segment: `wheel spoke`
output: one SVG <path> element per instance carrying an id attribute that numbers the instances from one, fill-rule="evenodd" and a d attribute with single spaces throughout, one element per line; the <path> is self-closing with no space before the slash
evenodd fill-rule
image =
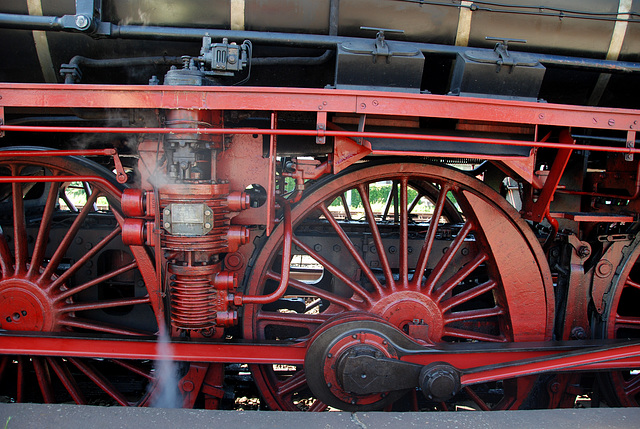
<path id="1" fill-rule="evenodd" d="M 628 381 L 624 383 L 623 388 L 626 395 L 630 397 L 635 397 L 639 392 L 640 394 L 640 376 L 636 375 L 635 375 Z"/>
<path id="2" fill-rule="evenodd" d="M 615 323 L 616 329 L 626 328 L 635 329 L 640 329 L 640 317 L 624 316 L 616 315 L 615 319 Z"/>
<path id="3" fill-rule="evenodd" d="M 450 323 L 461 321 L 472 320 L 486 318 L 496 316 L 501 316 L 505 314 L 505 310 L 500 307 L 495 307 L 490 309 L 470 310 L 450 313 L 444 316 L 444 320 L 445 324 Z"/>
<path id="4" fill-rule="evenodd" d="M 414 288 L 418 288 L 421 284 L 424 271 L 425 271 L 435 238 L 439 222 L 446 200 L 446 195 L 450 188 L 445 183 L 441 189 L 437 200 L 434 209 L 429 225 L 425 240 L 421 249 L 412 284 Z M 450 247 L 451 254 L 448 261 L 446 260 L 448 255 L 446 255 L 442 258 L 443 262 L 440 266 L 441 268 L 440 275 L 443 273 L 453 255 L 457 249 L 452 250 L 456 244 L 455 240 Z M 456 238 L 459 242 L 457 246 L 463 241 L 464 237 L 460 239 Z M 439 276 L 433 280 L 433 284 L 438 280 Z"/>
<path id="5" fill-rule="evenodd" d="M 490 280 L 482 284 L 476 286 L 449 299 L 442 301 L 440 306 L 443 312 L 445 312 L 461 304 L 469 301 L 495 288 L 496 286 L 496 281 Z"/>
<path id="6" fill-rule="evenodd" d="M 76 328 L 92 330 L 93 331 L 109 333 L 120 335 L 143 336 L 149 336 L 153 333 L 143 331 L 128 329 L 102 322 L 96 321 L 75 317 L 70 317 L 61 319 L 59 323 L 64 326 Z"/>
<path id="7" fill-rule="evenodd" d="M 47 365 L 42 358 L 38 357 L 33 357 L 32 361 L 36 375 L 37 380 L 45 403 L 54 403 L 55 399 L 53 393 L 51 389 L 51 377 Z"/>
<path id="8" fill-rule="evenodd" d="M 403 177 L 399 182 L 400 187 L 399 208 L 400 235 L 399 246 L 399 279 L 404 289 L 408 289 L 408 213 L 407 209 L 408 203 L 408 177 Z"/>
<path id="9" fill-rule="evenodd" d="M 154 378 L 152 374 L 147 370 L 134 365 L 128 361 L 125 361 L 117 359 L 113 359 L 110 361 L 124 368 L 149 380 L 153 380 Z"/>
<path id="10" fill-rule="evenodd" d="M 302 390 L 307 386 L 306 382 L 306 378 L 304 370 L 299 370 L 293 375 L 289 377 L 285 380 L 277 385 L 277 393 L 283 396 L 287 396 Z"/>
<path id="11" fill-rule="evenodd" d="M 284 313 L 272 311 L 260 311 L 257 315 L 257 320 L 263 322 L 269 322 L 272 326 L 273 324 L 287 326 L 304 324 L 315 325 L 319 325 L 327 321 L 329 317 L 323 314 L 291 313 Z"/>
<path id="12" fill-rule="evenodd" d="M 422 197 L 426 196 L 425 195 L 422 191 L 418 191 L 416 196 L 409 205 L 408 212 L 411 213 L 412 213 L 415 208 L 418 204 Z"/>
<path id="13" fill-rule="evenodd" d="M 387 217 L 390 210 L 391 204 L 393 203 L 396 209 L 394 213 L 394 218 L 397 217 L 397 182 L 394 180 L 392 183 L 391 189 L 386 201 L 384 210 L 381 219 L 383 221 L 385 221 Z"/>
<path id="14" fill-rule="evenodd" d="M 350 208 L 345 196 L 345 192 L 340 195 L 341 203 L 345 211 L 345 219 L 348 221 L 353 221 L 352 216 L 350 210 Z"/>
<path id="15" fill-rule="evenodd" d="M 362 257 L 360 253 L 348 236 L 344 231 L 324 204 L 321 204 L 320 207 L 325 217 L 332 226 L 347 249 L 371 284 L 375 289 L 377 294 L 382 294 L 382 287 L 373 273 Z M 366 291 L 361 289 L 359 295 L 363 296 L 367 295 Z"/>
<path id="16" fill-rule="evenodd" d="M 370 302 L 370 298 L 366 290 L 360 285 L 350 278 L 341 270 L 320 255 L 296 237 L 292 238 L 293 243 L 322 265 L 326 269 L 336 277 L 346 284 L 351 290 L 362 298 L 365 302 Z M 292 284 L 291 280 L 289 284 Z"/>
<path id="17" fill-rule="evenodd" d="M 438 262 L 426 281 L 423 287 L 425 293 L 429 294 L 433 293 L 433 289 L 447 269 L 460 248 L 466 237 L 467 237 L 473 226 L 470 220 L 467 220 L 443 256 Z"/>
<path id="18" fill-rule="evenodd" d="M 126 265 L 110 272 L 104 274 L 90 281 L 67 290 L 55 296 L 55 300 L 58 302 L 62 301 L 82 291 L 111 279 L 129 271 L 137 267 L 137 263 L 138 262 L 134 261 Z"/>
<path id="19" fill-rule="evenodd" d="M 628 278 L 625 284 L 625 285 L 638 289 L 640 289 L 640 283 L 635 282 Z"/>
<path id="20" fill-rule="evenodd" d="M 4 233 L 0 227 L 0 268 L 2 271 L 2 277 L 10 277 L 14 273 L 13 262 L 13 258 L 9 247 L 6 240 Z"/>
<path id="21" fill-rule="evenodd" d="M 30 278 L 38 274 L 44 258 L 46 249 L 49 241 L 49 235 L 52 218 L 58 200 L 60 183 L 58 182 L 51 182 L 50 186 L 38 233 L 34 246 L 33 253 L 31 259 L 31 264 L 27 276 Z"/>
<path id="22" fill-rule="evenodd" d="M 461 268 L 454 276 L 449 279 L 439 288 L 434 291 L 435 295 L 433 298 L 435 302 L 441 302 L 444 297 L 450 292 L 488 258 L 486 254 L 480 252 L 476 257 Z"/>
<path id="23" fill-rule="evenodd" d="M 49 280 L 51 278 L 72 242 L 73 239 L 81 227 L 87 215 L 91 212 L 93 203 L 95 202 L 100 195 L 100 192 L 95 192 L 87 198 L 87 202 L 77 216 L 72 225 L 64 236 L 46 268 L 38 280 L 42 282 Z"/>
<path id="24" fill-rule="evenodd" d="M 24 357 L 18 357 L 17 371 L 16 390 L 17 388 L 16 395 L 16 403 L 20 403 L 24 402 L 24 374 L 25 370 L 24 365 Z"/>
<path id="25" fill-rule="evenodd" d="M 129 403 L 123 395 L 115 389 L 107 379 L 83 361 L 71 357 L 69 360 L 73 364 L 88 377 L 102 390 L 122 406 L 129 406 Z"/>
<path id="26" fill-rule="evenodd" d="M 62 310 L 63 313 L 83 311 L 110 308 L 119 307 L 150 303 L 150 300 L 148 296 L 143 296 L 145 297 L 126 298 L 93 302 L 85 302 L 66 305 Z"/>
<path id="27" fill-rule="evenodd" d="M 62 364 L 53 358 L 46 358 L 49 365 L 54 371 L 65 387 L 65 388 L 72 398 L 76 403 L 76 404 L 83 405 L 87 403 L 85 398 L 71 373 L 68 368 L 66 364 L 62 363 Z"/>
<path id="28" fill-rule="evenodd" d="M 361 184 L 357 188 L 361 198 L 365 212 L 365 214 L 376 249 L 384 275 L 387 287 L 392 290 L 395 290 L 395 283 L 391 269 L 383 243 L 381 235 L 371 206 L 369 200 L 369 195 L 368 188 Z"/>
<path id="29" fill-rule="evenodd" d="M 289 285 L 303 292 L 325 299 L 348 310 L 354 310 L 361 309 L 361 305 L 360 305 L 354 301 L 344 298 L 320 288 L 294 279 L 289 279 Z M 266 278 L 279 282 L 281 277 L 279 273 L 268 271 Z"/>
<path id="30" fill-rule="evenodd" d="M 467 386 L 466 385 L 463 389 L 473 402 L 475 402 L 482 411 L 491 411 L 491 408 L 477 395 L 475 391 L 473 391 L 471 387 Z"/>
<path id="31" fill-rule="evenodd" d="M 15 267 L 15 273 L 20 274 L 26 274 L 28 254 L 28 244 L 26 228 L 26 223 L 24 210 L 23 189 L 22 183 L 14 182 L 12 185 L 12 195 L 14 231 L 13 239 L 14 243 Z M 20 169 L 16 166 L 12 164 L 12 176 L 19 176 Z"/>
<path id="32" fill-rule="evenodd" d="M 92 258 L 116 237 L 120 235 L 121 229 L 118 225 L 118 227 L 94 246 L 63 273 L 51 283 L 47 289 L 47 291 L 52 291 L 66 282 L 68 278 L 72 276 L 80 268 L 88 261 Z"/>
<path id="33" fill-rule="evenodd" d="M 444 331 L 443 336 L 447 336 L 464 339 L 491 342 L 506 342 L 507 340 L 504 335 L 494 335 L 477 332 L 464 329 L 453 328 L 449 327 L 445 327 Z"/>

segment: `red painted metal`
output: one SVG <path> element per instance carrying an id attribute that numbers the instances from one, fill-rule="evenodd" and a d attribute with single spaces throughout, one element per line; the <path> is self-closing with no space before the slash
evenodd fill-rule
<path id="1" fill-rule="evenodd" d="M 72 158 L 53 156 L 32 156 L 29 151 L 15 151 L 11 157 L 0 157 L 0 164 L 13 175 L 1 177 L 2 183 L 12 183 L 13 223 L 13 241 L 9 243 L 4 235 L 0 235 L 0 328 L 11 331 L 62 332 L 78 329 L 88 332 L 108 332 L 121 335 L 138 336 L 151 334 L 140 329 L 92 318 L 91 312 L 97 310 L 105 311 L 149 307 L 158 309 L 159 302 L 151 291 L 146 295 L 104 299 L 98 299 L 100 286 L 113 281 L 120 283 L 125 279 L 134 279 L 132 273 L 138 270 L 144 283 L 153 287 L 156 273 L 146 250 L 132 247 L 131 251 L 136 257 L 106 265 L 102 271 L 88 278 L 84 277 L 89 262 L 109 249 L 120 234 L 123 220 L 117 211 L 112 211 L 116 221 L 111 230 L 103 229 L 104 238 L 96 239 L 84 254 L 71 260 L 63 272 L 59 270 L 69 250 L 77 244 L 86 221 L 93 219 L 94 202 L 103 195 L 117 208 L 121 190 L 105 177 L 91 175 L 94 169 Z M 21 358 L 18 365 L 4 364 L 3 371 L 17 371 L 16 400 L 28 400 L 33 393 L 25 393 L 22 384 L 25 377 L 33 369 L 37 374 L 39 391 L 45 401 L 53 401 L 52 390 L 54 381 L 50 376 L 56 375 L 72 399 L 78 403 L 85 403 L 84 396 L 76 380 L 77 371 L 70 369 L 72 365 L 87 375 L 99 389 L 120 403 L 129 404 L 109 382 L 110 370 L 106 364 L 90 365 L 76 359 L 38 358 Z M 25 182 L 50 182 L 39 224 L 27 223 L 29 215 L 23 202 L 23 186 Z M 62 182 L 89 181 L 91 188 L 85 187 L 87 200 L 81 210 L 74 212 L 60 212 L 58 205 L 59 193 L 63 189 Z M 33 167 L 50 171 L 52 176 L 21 176 L 34 172 Z M 53 222 L 55 214 L 65 216 L 70 223 Z M 36 231 L 37 235 L 32 246 L 26 239 Z M 52 247 L 49 242 L 56 235 L 60 240 Z M 42 155 L 43 151 L 36 151 L 37 155 Z M 141 369 L 135 373 L 141 375 Z"/>
<path id="2" fill-rule="evenodd" d="M 292 238 L 293 234 L 292 230 L 291 211 L 290 205 L 284 198 L 278 197 L 278 201 L 284 212 L 283 228 L 284 229 L 281 271 L 280 281 L 275 291 L 267 295 L 253 295 L 249 296 L 236 293 L 233 297 L 233 301 L 235 305 L 263 304 L 274 302 L 281 298 L 286 292 L 289 282 L 290 269 L 291 249 Z"/>
<path id="3" fill-rule="evenodd" d="M 275 330 L 296 327 L 302 332 L 313 332 L 332 316 L 343 311 L 358 311 L 379 316 L 423 342 L 437 343 L 453 338 L 493 342 L 540 340 L 549 338 L 553 315 L 549 274 L 545 274 L 542 254 L 532 254 L 533 238 L 527 235 L 525 227 L 515 227 L 509 207 L 496 205 L 500 198 L 490 199 L 492 192 L 474 179 L 448 169 L 405 163 L 373 165 L 324 183 L 292 209 L 293 228 L 309 221 L 311 226 L 320 213 L 338 238 L 343 253 L 337 259 L 294 232 L 292 240 L 302 254 L 308 255 L 324 267 L 325 276 L 331 275 L 345 290 L 339 294 L 322 287 L 322 281 L 316 284 L 298 279 L 293 272 L 288 283 L 292 294 L 321 299 L 331 304 L 317 314 L 279 312 L 258 306 L 245 309 L 245 337 L 257 340 L 268 338 L 268 326 Z M 449 205 L 449 195 L 453 195 L 460 206 L 465 223 L 443 253 L 432 250 L 435 239 L 435 226 L 426 235 L 420 251 L 408 252 L 408 234 L 428 227 L 409 224 L 408 187 L 420 190 L 435 206 L 436 216 L 430 224 L 437 226 L 440 214 L 455 220 Z M 338 220 L 328 206 L 340 195 L 351 189 L 362 197 L 366 220 L 371 237 L 366 245 L 379 261 L 375 273 L 361 255 L 361 237 L 351 235 L 348 221 Z M 262 295 L 266 281 L 280 281 L 282 277 L 275 267 L 282 243 L 283 226 L 278 226 L 255 262 L 256 269 L 249 281 L 248 295 Z M 397 222 L 381 222 L 374 215 L 368 196 L 368 184 L 377 181 L 397 182 L 399 209 Z M 252 368 L 259 386 L 270 407 L 297 409 L 290 396 L 280 393 L 277 374 L 270 365 Z M 478 268 L 487 276 L 462 291 L 457 286 L 474 275 Z M 534 319 L 525 308 L 547 308 Z M 475 310 L 463 310 L 461 306 L 480 300 Z M 481 300 L 489 296 L 500 297 L 489 305 Z M 392 243 L 399 251 L 394 255 L 386 250 Z M 412 267 L 425 271 L 424 275 L 413 274 Z M 434 184 L 432 188 L 420 188 L 423 182 Z M 388 235 L 400 233 L 394 244 Z M 363 287 L 364 280 L 372 286 Z M 426 331 L 420 325 L 429 326 Z"/>
<path id="4" fill-rule="evenodd" d="M 541 222 L 545 216 L 549 211 L 549 207 L 573 150 L 578 150 L 573 139 L 570 134 L 569 130 L 562 130 L 559 140 L 565 146 L 559 150 L 552 165 L 548 176 L 541 191 L 539 196 L 535 202 L 531 199 L 525 200 L 524 218 L 537 222 Z"/>
<path id="5" fill-rule="evenodd" d="M 35 84 L 4 84 L 0 85 L 0 107 L 55 107 L 168 109 L 223 110 L 272 110 L 275 105 L 279 111 L 319 111 L 377 115 L 419 116 L 439 118 L 455 118 L 476 121 L 619 130 L 635 130 L 640 117 L 635 110 L 552 104 L 495 99 L 487 99 L 426 94 L 410 94 L 394 92 L 358 91 L 301 88 L 239 87 L 175 87 L 108 85 L 57 85 Z"/>
<path id="6" fill-rule="evenodd" d="M 119 188 L 106 178 L 101 176 L 79 176 L 66 175 L 64 176 L 4 176 L 0 177 L 0 183 L 54 183 L 58 182 L 62 183 L 67 182 L 82 182 L 97 183 L 101 186 L 107 189 L 112 193 L 117 195 L 121 192 Z"/>
<path id="7" fill-rule="evenodd" d="M 153 360 L 171 359 L 176 361 L 195 362 L 242 362 L 264 364 L 277 363 L 295 365 L 303 364 L 306 351 L 305 344 L 264 344 L 204 341 L 182 342 L 171 342 L 172 353 L 169 357 L 159 352 L 155 338 L 134 340 L 129 338 L 110 339 L 106 338 L 93 338 L 85 336 L 71 337 L 39 335 L 26 337 L 3 332 L 0 336 L 0 354 L 67 357 L 116 359 Z"/>
<path id="8" fill-rule="evenodd" d="M 83 336 L 21 335 L 4 332 L 0 335 L 0 354 L 23 354 L 35 356 L 58 356 L 80 358 L 90 358 L 152 360 L 172 359 L 177 361 L 218 363 L 237 362 L 257 364 L 276 364 L 303 365 L 308 344 L 304 341 L 297 343 L 247 343 L 212 341 L 171 342 L 172 356 L 159 353 L 155 339 L 114 339 Z M 466 385 L 511 378 L 543 372 L 566 371 L 587 371 L 607 370 L 640 366 L 640 345 L 636 342 L 598 347 L 592 343 L 583 348 L 565 342 L 558 345 L 551 343 L 523 343 L 485 347 L 470 347 L 462 344 L 457 351 L 455 345 L 445 349 L 425 347 L 424 352 L 399 356 L 402 361 L 424 365 L 436 362 L 446 362 L 463 371 L 461 381 Z M 338 343 L 334 347 L 343 347 Z"/>
<path id="9" fill-rule="evenodd" d="M 374 139 L 374 138 L 443 142 L 482 144 L 562 149 L 567 150 L 584 150 L 630 154 L 640 153 L 640 148 L 615 147 L 571 144 L 564 142 L 559 143 L 487 138 L 398 133 L 378 132 L 340 131 L 326 130 L 321 134 L 325 136 Z M 198 128 L 182 129 L 178 132 L 174 129 L 169 128 L 113 127 L 56 127 L 34 126 L 0 125 L 0 130 L 7 131 L 56 133 L 104 133 L 127 134 L 186 134 L 215 135 L 244 134 L 302 136 L 319 136 L 318 130 L 269 129 L 255 128 Z M 384 155 L 397 154 L 408 154 L 403 151 L 377 151 L 373 150 L 372 154 Z M 428 151 L 428 147 L 424 148 Z"/>
<path id="10" fill-rule="evenodd" d="M 25 156 L 30 157 L 40 157 L 63 156 L 100 156 L 98 155 L 111 156 L 117 154 L 117 150 L 110 148 L 106 149 L 97 149 L 75 150 L 16 150 L 0 151 L 0 158 L 23 157 Z"/>

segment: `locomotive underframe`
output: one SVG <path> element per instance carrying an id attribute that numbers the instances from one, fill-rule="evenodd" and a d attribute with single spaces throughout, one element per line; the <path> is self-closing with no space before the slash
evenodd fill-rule
<path id="1" fill-rule="evenodd" d="M 289 199 L 296 202 L 308 181 L 338 173 L 367 157 L 386 156 L 436 158 L 440 160 L 483 159 L 523 184 L 522 217 L 536 223 L 549 222 L 549 244 L 568 224 L 579 236 L 568 234 L 562 251 L 569 260 L 570 273 L 559 274 L 555 282 L 564 283 L 565 296 L 557 302 L 555 340 L 577 340 L 560 344 L 550 342 L 495 345 L 487 349 L 473 344 L 453 345 L 443 351 L 428 345 L 408 342 L 403 333 L 389 334 L 387 325 L 366 315 L 356 315 L 345 322 L 363 324 L 402 351 L 400 359 L 425 367 L 434 362 L 445 362 L 462 373 L 455 389 L 471 384 L 545 372 L 609 370 L 640 367 L 638 342 L 594 343 L 580 341 L 590 336 L 589 303 L 594 301 L 597 313 L 601 312 L 614 272 L 606 268 L 619 266 L 624 254 L 604 251 L 600 260 L 589 259 L 592 249 L 587 237 L 595 224 L 628 224 L 637 221 L 637 190 L 625 183 L 613 184 L 600 177 L 605 191 L 568 190 L 559 185 L 572 154 L 607 153 L 626 157 L 606 166 L 605 172 L 622 171 L 640 183 L 635 173 L 639 149 L 634 148 L 640 113 L 631 110 L 431 95 L 339 90 L 217 87 L 184 87 L 0 84 L 0 133 L 71 133 L 81 135 L 111 134 L 138 138 L 141 159 L 146 151 L 156 157 L 154 146 L 161 135 L 208 140 L 217 151 L 215 163 L 217 184 L 194 183 L 158 196 L 149 185 L 132 185 L 148 193 L 133 195 L 137 211 L 124 220 L 123 238 L 132 247 L 155 246 L 155 265 L 139 266 L 144 278 L 157 280 L 145 284 L 159 327 L 166 321 L 165 287 L 157 274 L 164 263 L 161 250 L 172 246 L 180 252 L 192 252 L 187 234 L 170 243 L 171 235 L 160 238 L 160 213 L 187 208 L 182 191 L 211 208 L 224 198 L 223 206 L 234 207 L 218 213 L 229 221 L 220 234 L 221 248 L 205 248 L 209 254 L 235 254 L 238 260 L 250 260 L 252 251 L 247 228 L 266 229 L 267 235 L 273 233 L 279 222 L 275 213 L 278 205 L 286 212 L 283 224 L 285 246 L 291 246 L 291 231 L 287 232 L 287 201 L 275 201 L 278 178 L 275 174 L 277 155 L 287 156 L 277 149 L 280 136 L 299 136 L 313 139 L 319 161 L 294 159 L 287 174 L 297 185 Z M 185 318 L 172 323 L 175 336 L 182 330 L 194 332 L 190 341 L 173 341 L 174 360 L 192 362 L 301 365 L 318 334 L 304 340 L 273 344 L 258 339 L 242 344 L 205 337 L 224 337 L 224 329 L 238 324 L 236 310 L 281 299 L 284 288 L 264 297 L 238 291 L 236 278 L 244 276 L 246 265 L 227 262 L 226 272 L 218 265 L 204 270 L 201 278 L 226 273 L 212 282 L 217 293 L 214 322 L 201 326 Z M 153 340 L 48 334 L 32 336 L 1 333 L 0 350 L 1 354 L 129 359 L 160 359 Z M 5 125 L 5 118 L 18 110 L 37 117 L 52 110 L 80 108 L 162 112 L 198 121 L 196 126 L 176 129 L 151 123 L 136 127 Z M 428 119 L 468 121 L 476 132 L 490 127 L 492 136 L 448 135 L 421 128 L 399 129 L 409 121 Z M 591 206 L 589 210 L 570 210 L 558 204 L 550 205 L 562 192 L 592 198 L 607 198 L 628 201 L 624 209 Z M 266 111 L 270 127 L 225 127 L 219 119 L 229 112 Z M 101 176 L 10 177 L 2 177 L 1 183 L 67 181 L 98 183 L 118 193 L 111 180 Z M 112 160 L 120 183 L 127 180 L 119 155 L 113 150 L 77 150 L 57 153 L 65 155 L 102 156 Z M 277 119 L 288 112 L 303 112 L 315 118 L 312 129 L 280 128 Z M 243 195 L 232 201 L 226 196 L 257 184 L 266 190 L 264 206 L 248 208 Z M 207 370 L 195 367 L 179 385 L 192 405 Z M 582 134 L 623 136 L 624 144 L 578 144 L 572 134 L 578 128 Z M 601 240 L 619 248 L 632 245 L 632 235 L 610 233 Z M 191 274 L 176 264 L 168 271 L 188 288 Z M 358 129 L 346 130 L 337 119 L 353 114 L 358 120 Z M 396 125 L 371 132 L 366 121 L 384 123 Z M 0 157 L 32 156 L 28 151 L 6 151 Z M 447 150 L 447 143 L 467 144 L 465 151 Z M 433 384 L 450 373 L 440 371 L 428 381 Z M 515 126 L 529 130 L 524 134 L 511 134 Z M 540 157 L 541 150 L 554 150 L 554 156 Z M 180 310 L 193 309 L 187 297 Z M 392 150 L 380 142 L 397 141 Z M 201 118 L 215 118 L 203 127 Z M 33 140 L 48 134 L 30 134 Z M 334 322 L 320 332 L 330 332 Z M 406 259 L 400 269 L 408 272 Z M 419 327 L 412 332 L 420 338 Z M 524 148 L 520 153 L 510 148 Z"/>

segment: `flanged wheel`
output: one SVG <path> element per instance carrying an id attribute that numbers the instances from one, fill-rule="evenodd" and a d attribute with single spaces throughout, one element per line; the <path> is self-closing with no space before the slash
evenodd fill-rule
<path id="1" fill-rule="evenodd" d="M 286 297 L 272 304 L 247 306 L 244 311 L 244 335 L 248 338 L 285 340 L 309 335 L 337 314 L 348 312 L 364 312 L 383 319 L 422 343 L 485 341 L 500 342 L 545 340 L 550 338 L 554 306 L 550 273 L 539 244 L 527 225 L 499 195 L 478 180 L 451 168 L 423 164 L 386 162 L 355 166 L 335 177 L 316 183 L 301 202 L 292 210 L 294 254 L 290 265 L 292 270 Z M 257 384 L 269 408 L 289 410 L 322 410 L 327 406 L 310 394 L 303 368 L 277 365 L 256 365 L 251 367 Z M 419 404 L 415 390 L 405 401 L 414 409 L 449 409 L 465 406 L 480 409 L 502 409 L 519 407 L 528 395 L 533 379 L 522 378 L 468 388 L 447 403 Z M 274 290 L 280 279 L 282 228 L 280 224 L 254 258 L 246 287 L 246 294 L 264 294 Z"/>
<path id="2" fill-rule="evenodd" d="M 603 314 L 597 317 L 595 325 L 596 336 L 602 338 L 636 339 L 640 338 L 640 240 L 636 239 L 628 249 L 627 257 L 623 260 L 617 270 L 609 290 L 605 296 L 605 309 Z M 640 368 L 626 371 L 614 371 L 599 374 L 598 379 L 603 389 L 603 399 L 611 406 L 640 406 Z"/>
<path id="3" fill-rule="evenodd" d="M 155 281 L 154 266 L 146 249 L 123 246 L 121 239 L 122 216 L 120 212 L 121 187 L 109 171 L 93 162 L 78 157 L 0 157 L 0 175 L 12 178 L 12 183 L 0 185 L 0 204 L 4 206 L 0 237 L 0 328 L 4 330 L 56 333 L 74 332 L 130 336 L 153 335 L 157 332 L 159 309 L 158 302 L 154 306 L 145 286 Z M 152 362 L 118 360 L 21 356 L 0 356 L 0 394 L 16 402 L 62 402 L 73 401 L 79 404 L 97 404 L 143 405 L 148 403 L 154 378 Z M 52 182 L 22 183 L 30 176 L 47 176 Z M 76 182 L 56 180 L 56 176 L 77 176 Z M 101 177 L 101 181 L 92 181 L 88 177 Z"/>

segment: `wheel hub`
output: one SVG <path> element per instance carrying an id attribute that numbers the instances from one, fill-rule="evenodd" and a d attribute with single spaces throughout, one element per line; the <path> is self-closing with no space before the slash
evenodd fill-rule
<path id="1" fill-rule="evenodd" d="M 415 291 L 400 291 L 387 296 L 377 302 L 372 308 L 372 312 L 380 316 L 391 324 L 414 338 L 432 343 L 441 340 L 444 324 L 442 313 L 436 303 L 426 295 Z"/>
<path id="2" fill-rule="evenodd" d="M 312 339 L 305 358 L 307 381 L 313 393 L 327 405 L 350 411 L 359 411 L 378 410 L 402 396 L 407 389 L 417 384 L 420 367 L 399 361 L 397 347 L 411 341 L 394 327 L 382 320 L 366 315 L 358 315 L 354 314 L 337 318 L 323 326 Z M 416 381 L 407 385 L 404 381 L 407 377 Z"/>
<path id="3" fill-rule="evenodd" d="M 0 282 L 0 328 L 8 330 L 31 331 L 49 331 L 53 330 L 54 320 L 50 304 L 38 285 L 29 281 L 22 279 L 9 279 Z"/>

